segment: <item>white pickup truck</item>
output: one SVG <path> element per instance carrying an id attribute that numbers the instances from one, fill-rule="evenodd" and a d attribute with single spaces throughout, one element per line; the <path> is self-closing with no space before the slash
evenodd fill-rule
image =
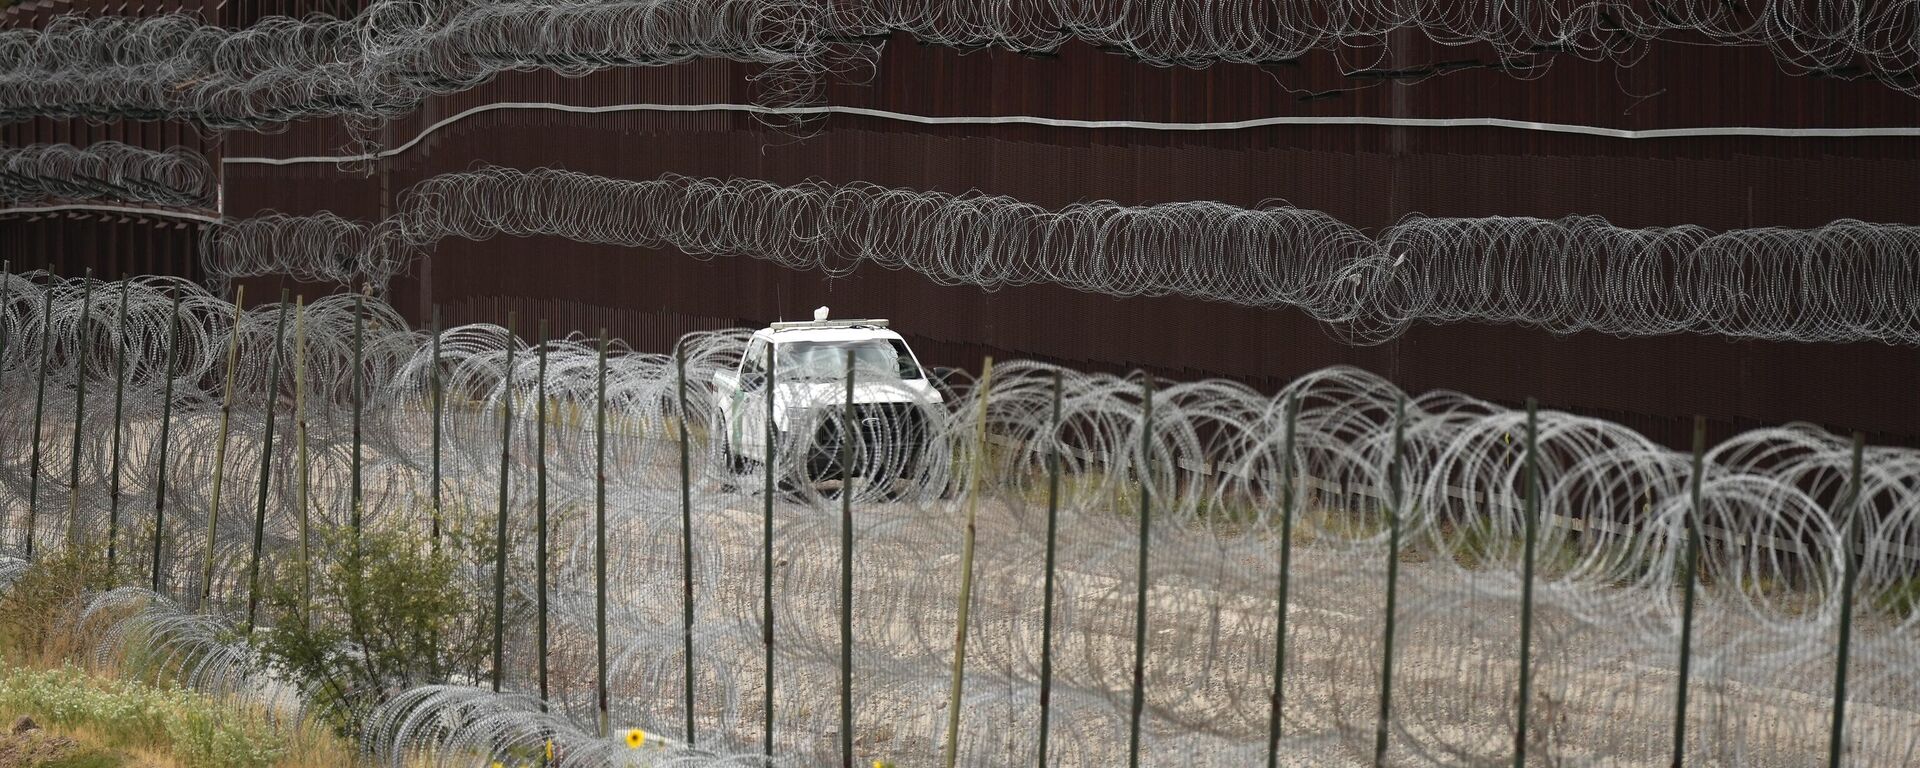
<path id="1" fill-rule="evenodd" d="M 767 415 L 771 404 L 776 465 L 781 484 L 788 489 L 844 485 L 848 475 L 841 466 L 842 435 L 855 434 L 852 475 L 866 485 L 898 490 L 925 487 L 929 480 L 944 484 L 947 460 L 944 442 L 947 408 L 942 389 L 886 320 L 829 320 L 823 306 L 809 322 L 777 322 L 752 334 L 738 370 L 716 372 L 717 438 L 730 467 L 739 473 L 767 458 Z M 849 352 L 854 370 L 854 426 L 849 431 L 845 424 Z"/>

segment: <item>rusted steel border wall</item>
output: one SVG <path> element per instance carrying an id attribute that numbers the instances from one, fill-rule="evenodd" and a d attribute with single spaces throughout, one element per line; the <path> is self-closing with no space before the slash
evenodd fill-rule
<path id="1" fill-rule="evenodd" d="M 1625 226 L 1815 226 L 1838 218 L 1913 223 L 1920 208 L 1920 139 L 1740 137 L 1622 139 L 1498 128 L 1295 126 L 1201 133 L 1027 126 L 925 126 L 878 118 L 833 116 L 795 137 L 739 114 L 627 112 L 596 115 L 523 110 L 487 112 L 445 126 L 402 154 L 372 165 L 226 166 L 225 213 L 329 211 L 370 220 L 391 212 L 395 197 L 417 180 L 486 163 L 517 167 L 555 166 L 628 179 L 671 173 L 795 182 L 810 179 L 1011 195 L 1048 206 L 1101 197 L 1131 203 L 1206 198 L 1250 206 L 1276 197 L 1373 229 L 1413 212 L 1445 216 L 1596 214 Z M 1413 392 L 1444 387 L 1511 404 L 1535 395 L 1546 405 L 1616 419 L 1680 446 L 1691 414 L 1705 413 L 1721 431 L 1800 420 L 1871 433 L 1878 442 L 1920 445 L 1920 350 L 1879 344 L 1817 345 L 1680 336 L 1633 339 L 1470 324 L 1416 327 L 1395 342 L 1373 347 L 1344 346 L 1300 313 L 1173 298 L 1123 300 L 1042 286 L 987 292 L 871 268 L 834 281 L 745 259 L 710 260 L 544 239 L 501 238 L 482 243 L 446 242 L 394 285 L 394 301 L 415 318 L 438 302 L 453 322 L 495 319 L 511 307 L 524 316 L 550 315 L 562 331 L 608 326 L 640 348 L 665 349 L 683 331 L 798 316 L 822 303 L 842 314 L 889 315 L 937 363 L 973 366 L 981 354 L 1031 356 L 1114 370 L 1140 366 L 1178 377 L 1229 376 L 1267 390 L 1305 371 L 1343 362 L 1381 372 Z M 1204 70 L 1162 69 L 1075 45 L 1050 58 L 921 46 L 897 34 L 868 82 L 833 85 L 831 103 L 927 115 L 1038 115 L 1056 118 L 1215 121 L 1277 116 L 1488 117 L 1633 130 L 1728 126 L 1799 128 L 1920 126 L 1920 101 L 1872 82 L 1786 76 L 1764 51 L 1657 44 L 1635 68 L 1565 60 L 1536 80 L 1475 69 L 1411 84 L 1346 78 L 1329 56 L 1312 56 L 1282 70 L 1223 64 Z M 709 61 L 572 78 L 513 72 L 471 92 L 434 100 L 378 137 L 391 147 L 462 109 L 503 101 L 599 105 L 631 103 L 750 103 L 752 67 Z M 349 143 L 339 126 L 316 120 L 270 134 L 227 134 L 209 151 L 235 157 L 332 154 Z M 0 223 L 9 243 L 52 243 L 45 223 Z M 1394 61 L 1478 55 L 1403 42 Z M 1358 87 L 1339 96 L 1301 100 L 1302 93 Z M 18 261 L 52 257 L 33 244 Z"/>

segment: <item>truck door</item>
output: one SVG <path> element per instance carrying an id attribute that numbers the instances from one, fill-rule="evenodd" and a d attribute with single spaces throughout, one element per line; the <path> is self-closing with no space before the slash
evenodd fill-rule
<path id="1" fill-rule="evenodd" d="M 756 460 L 765 458 L 765 399 L 768 395 L 767 376 L 769 345 L 764 338 L 755 338 L 750 343 L 748 351 L 743 357 L 739 373 L 734 377 L 729 391 L 724 391 L 721 405 L 728 432 L 728 442 L 736 455 Z"/>

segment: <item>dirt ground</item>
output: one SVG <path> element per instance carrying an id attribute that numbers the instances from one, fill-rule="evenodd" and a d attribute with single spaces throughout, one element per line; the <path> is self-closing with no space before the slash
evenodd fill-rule
<path id="1" fill-rule="evenodd" d="M 84 748 L 76 739 L 52 734 L 38 726 L 31 718 L 22 717 L 15 720 L 4 735 L 0 735 L 0 768 L 41 768 L 45 766 L 68 766 L 76 764 L 76 759 L 83 757 Z M 118 763 L 93 763 L 104 766 L 118 765 Z"/>

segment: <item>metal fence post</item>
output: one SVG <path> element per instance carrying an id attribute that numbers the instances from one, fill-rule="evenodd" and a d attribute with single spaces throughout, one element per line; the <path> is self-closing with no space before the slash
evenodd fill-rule
<path id="1" fill-rule="evenodd" d="M 1374 765 L 1378 768 L 1385 766 L 1391 709 L 1392 677 L 1397 599 L 1397 583 L 1402 531 L 1402 488 L 1401 467 L 1404 449 L 1405 410 L 1406 406 L 1404 395 L 1397 398 L 1392 451 L 1388 472 L 1390 498 L 1387 504 L 1389 519 L 1389 541 L 1380 700 L 1375 733 Z"/>
<path id="2" fill-rule="evenodd" d="M 199 601 L 203 610 L 210 599 L 216 551 L 217 527 L 223 487 L 225 456 L 227 448 L 234 389 L 234 370 L 236 366 L 242 316 L 244 312 L 245 284 L 236 287 L 233 325 L 226 366 L 225 382 L 213 471 L 205 557 Z"/>
<path id="3" fill-rule="evenodd" d="M 1864 440 L 1863 434 L 1856 432 L 1853 437 L 1851 460 L 1851 477 L 1842 514 L 1844 519 L 1842 555 L 1843 572 L 1833 711 L 1829 745 L 1829 768 L 1839 768 L 1845 753 L 1845 718 L 1849 660 L 1850 656 L 1854 594 L 1858 577 L 1855 544 L 1863 511 L 1860 502 Z"/>
<path id="4" fill-rule="evenodd" d="M 595 551 L 596 649 L 596 695 L 598 734 L 604 736 L 609 732 L 609 699 L 607 665 L 607 555 L 606 480 L 606 395 L 608 370 L 607 359 L 608 345 L 605 327 L 599 329 L 595 431 L 596 435 Z"/>
<path id="5" fill-rule="evenodd" d="M 0 262 L 0 312 L 4 312 L 11 303 L 11 288 L 12 284 L 11 261 Z M 7 391 L 4 382 L 8 368 L 6 354 L 11 338 L 8 326 L 0 322 L 0 391 Z M 9 517 L 6 511 L 0 508 L 0 548 L 4 547 L 6 529 Z"/>
<path id="6" fill-rule="evenodd" d="M 364 294 L 355 294 L 354 327 L 352 342 L 351 411 L 350 510 L 350 523 L 354 544 L 357 548 L 362 526 L 364 500 L 363 485 L 363 448 L 362 417 L 364 394 Z"/>
<path id="7" fill-rule="evenodd" d="M 1298 392 L 1289 396 L 1285 410 L 1286 423 L 1283 444 L 1281 495 L 1282 518 L 1280 540 L 1280 560 L 1277 596 L 1274 677 L 1271 700 L 1267 758 L 1268 768 L 1276 768 L 1283 721 L 1285 665 L 1288 620 L 1292 538 L 1294 518 L 1295 472 L 1294 459 L 1298 412 Z"/>
<path id="8" fill-rule="evenodd" d="M 444 399 L 441 365 L 441 317 L 439 304 L 432 307 L 431 332 L 430 394 L 431 398 L 431 498 L 430 523 L 433 546 L 436 552 L 440 545 L 443 510 L 441 461 L 442 457 L 442 426 Z"/>
<path id="9" fill-rule="evenodd" d="M 1051 656 L 1058 515 L 1060 475 L 1060 439 L 1063 379 L 1062 372 L 1056 368 L 1053 372 L 1047 455 L 1048 487 L 1047 525 L 1044 569 L 1040 695 L 1040 716 L 1038 750 L 1038 765 L 1046 768 L 1049 748 L 1050 702 L 1052 682 L 1052 661 Z"/>
<path id="10" fill-rule="evenodd" d="M 854 404 L 855 382 L 855 351 L 849 348 L 845 355 L 847 373 L 841 442 L 841 515 L 840 652 L 840 742 L 843 768 L 853 768 L 853 711 L 851 681 L 852 662 L 853 534 L 852 498 L 854 491 L 855 474 L 853 466 L 855 457 L 854 443 L 858 437 Z"/>
<path id="11" fill-rule="evenodd" d="M 1525 768 L 1529 710 L 1532 688 L 1532 638 L 1537 535 L 1539 506 L 1538 483 L 1538 453 L 1537 400 L 1528 397 L 1523 502 L 1524 555 L 1523 561 L 1518 700 L 1516 706 L 1514 768 Z"/>
<path id="12" fill-rule="evenodd" d="M 539 696 L 544 709 L 549 696 L 548 611 L 548 535 L 547 412 L 547 370 L 549 327 L 548 320 L 544 318 L 539 321 L 536 337 L 538 341 L 536 427 L 536 549 L 537 639 Z"/>
<path id="13" fill-rule="evenodd" d="M 1142 371 L 1142 410 L 1140 460 L 1137 480 L 1140 484 L 1140 508 L 1135 626 L 1135 648 L 1133 665 L 1129 736 L 1129 767 L 1138 768 L 1142 718 L 1144 707 L 1144 661 L 1146 653 L 1147 623 L 1147 596 L 1149 580 L 1149 552 L 1152 500 L 1150 491 L 1153 389 L 1152 375 Z"/>
<path id="14" fill-rule="evenodd" d="M 157 456 L 154 528 L 152 547 L 150 589 L 156 593 L 160 591 L 161 557 L 165 539 L 165 511 L 169 474 L 168 461 L 174 382 L 178 372 L 178 345 L 180 330 L 181 293 L 176 287 L 172 293 L 172 303 L 165 379 L 163 387 L 162 410 Z"/>
<path id="15" fill-rule="evenodd" d="M 43 295 L 40 360 L 35 403 L 35 413 L 31 437 L 29 493 L 24 557 L 29 561 L 33 561 L 37 532 L 38 498 L 41 469 L 41 441 L 43 429 L 46 384 L 50 355 L 50 347 L 52 335 L 51 320 L 51 306 L 57 276 L 49 266 L 46 291 Z"/>
<path id="16" fill-rule="evenodd" d="M 683 649 L 685 710 L 686 714 L 685 737 L 688 747 L 696 747 L 695 720 L 695 687 L 693 639 L 694 603 L 692 528 L 690 433 L 691 420 L 687 399 L 685 336 L 676 345 L 675 357 L 678 407 L 680 420 L 679 439 L 681 490 L 683 613 Z"/>
<path id="17" fill-rule="evenodd" d="M 113 429 L 110 446 L 109 514 L 107 544 L 106 583 L 110 589 L 116 585 L 115 569 L 117 558 L 117 543 L 121 494 L 122 438 L 127 349 L 126 338 L 126 323 L 131 279 L 124 273 L 121 277 L 121 293 L 115 342 L 115 384 Z"/>
<path id="18" fill-rule="evenodd" d="M 304 318 L 304 295 L 296 298 L 295 325 L 295 394 L 294 413 L 296 433 L 297 475 L 295 487 L 296 496 L 295 505 L 299 521 L 299 564 L 301 583 L 301 615 L 303 624 L 310 627 L 311 605 L 310 517 L 309 505 L 310 493 L 310 460 L 308 452 L 308 424 L 306 418 L 306 384 L 305 375 L 307 351 Z"/>
<path id="19" fill-rule="evenodd" d="M 1682 520 L 1686 539 L 1683 565 L 1684 583 L 1682 622 L 1679 653 L 1673 748 L 1671 768 L 1680 768 L 1684 760 L 1686 737 L 1686 717 L 1687 713 L 1698 568 L 1698 561 L 1701 545 L 1699 530 L 1706 436 L 1706 423 L 1703 416 L 1695 416 L 1689 514 Z"/>
<path id="20" fill-rule="evenodd" d="M 957 760 L 958 730 L 964 683 L 964 673 L 970 608 L 978 497 L 986 475 L 986 439 L 988 408 L 992 381 L 993 359 L 989 356 L 984 360 L 981 380 L 975 450 L 970 481 L 968 485 L 956 627 L 955 654 L 951 674 L 943 765 L 952 768 Z"/>
<path id="21" fill-rule="evenodd" d="M 270 494 L 276 407 L 279 394 L 279 378 L 282 360 L 281 352 L 289 294 L 286 289 L 282 289 L 270 355 L 269 374 L 265 390 L 265 417 L 260 478 L 252 549 L 249 566 L 247 630 L 250 635 L 255 624 L 258 602 L 259 571 L 264 541 L 264 528 L 268 499 Z"/>
<path id="22" fill-rule="evenodd" d="M 499 476 L 499 497 L 495 543 L 495 577 L 494 590 L 492 691 L 500 692 L 504 675 L 504 610 L 508 539 L 507 522 L 511 474 L 511 442 L 513 417 L 513 359 L 516 345 L 514 313 L 509 311 L 506 319 L 504 344 L 505 352 L 504 378 L 502 382 L 501 433 L 501 452 Z"/>
<path id="23" fill-rule="evenodd" d="M 11 303 L 11 289 L 13 276 L 11 272 L 11 261 L 0 262 L 0 312 L 4 312 Z M 4 382 L 8 368 L 6 354 L 11 338 L 8 326 L 0 322 L 0 391 L 7 391 Z M 6 527 L 10 516 L 4 509 L 0 509 L 0 548 L 4 548 Z"/>
<path id="24" fill-rule="evenodd" d="M 82 279 L 82 294 L 80 322 L 76 329 L 75 337 L 77 349 L 74 386 L 75 394 L 74 426 L 68 488 L 69 497 L 66 544 L 69 549 L 73 548 L 79 524 L 80 472 L 85 416 L 85 397 L 87 386 L 87 369 L 90 347 L 87 328 L 91 320 L 91 291 L 93 281 L 90 268 Z"/>
<path id="25" fill-rule="evenodd" d="M 772 583 L 774 563 L 773 555 L 775 472 L 777 433 L 776 412 L 777 346 L 769 339 L 767 369 L 765 374 L 764 455 L 763 523 L 763 640 L 765 669 L 763 753 L 766 759 L 772 762 L 774 754 L 775 683 L 775 619 Z"/>

